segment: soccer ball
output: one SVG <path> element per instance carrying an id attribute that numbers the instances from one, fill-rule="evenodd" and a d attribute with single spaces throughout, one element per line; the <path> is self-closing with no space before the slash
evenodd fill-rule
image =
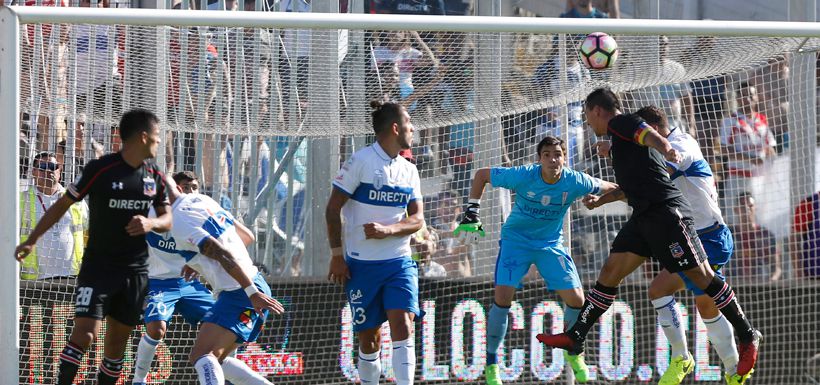
<path id="1" fill-rule="evenodd" d="M 580 58 L 587 68 L 594 69 L 604 69 L 613 66 L 618 57 L 619 51 L 617 43 L 614 38 L 602 32 L 593 32 L 586 36 L 578 50 Z"/>

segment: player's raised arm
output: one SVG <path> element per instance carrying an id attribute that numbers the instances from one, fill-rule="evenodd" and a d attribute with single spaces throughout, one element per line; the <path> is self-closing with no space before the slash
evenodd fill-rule
<path id="1" fill-rule="evenodd" d="M 40 237 L 62 218 L 73 203 L 76 201 L 66 194 L 64 195 L 50 207 L 46 211 L 42 218 L 38 222 L 27 239 L 16 247 L 15 252 L 15 257 L 18 261 L 22 261 L 33 249 Z"/>

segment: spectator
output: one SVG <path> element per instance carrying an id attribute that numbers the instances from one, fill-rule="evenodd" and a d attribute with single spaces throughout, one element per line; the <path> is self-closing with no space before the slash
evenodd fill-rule
<path id="1" fill-rule="evenodd" d="M 790 69 L 788 63 L 788 57 L 781 57 L 770 60 L 768 65 L 763 66 L 758 70 L 753 78 L 753 84 L 758 91 L 761 109 L 767 118 L 771 130 L 775 137 L 777 144 L 776 148 L 778 153 L 782 153 L 784 149 L 788 148 L 789 135 L 788 130 L 788 117 L 789 107 L 788 84 L 790 76 Z"/>
<path id="2" fill-rule="evenodd" d="M 707 163 L 716 167 L 716 179 L 720 179 L 720 168 L 721 163 L 717 157 L 720 153 L 719 130 L 719 123 L 723 116 L 723 111 L 725 103 L 725 76 L 716 76 L 692 81 L 689 86 L 694 104 L 694 110 L 696 130 L 690 134 L 697 139 L 706 159 Z M 709 68 L 719 65 L 721 58 L 720 51 L 716 49 L 716 36 L 700 36 L 692 46 L 684 53 L 683 57 L 693 58 L 705 68 Z M 725 213 L 730 214 L 732 210 L 724 210 Z"/>
<path id="3" fill-rule="evenodd" d="M 568 11 L 561 14 L 560 18 L 609 18 L 608 14 L 594 7 L 591 0 L 568 0 L 568 6 L 571 2 L 571 7 Z M 614 11 L 619 12 L 617 4 L 613 9 Z"/>
<path id="4" fill-rule="evenodd" d="M 792 251 L 792 265 L 795 278 L 807 277 L 810 278 L 816 278 L 820 277 L 820 192 L 816 192 L 801 201 L 797 206 L 795 210 L 793 219 L 792 238 L 790 244 L 794 248 Z"/>
<path id="5" fill-rule="evenodd" d="M 432 215 L 429 219 L 430 225 L 439 235 L 439 243 L 434 260 L 443 266 L 449 277 L 470 277 L 472 273 L 469 247 L 462 244 L 453 236 L 453 232 L 458 225 L 462 204 L 455 193 L 448 191 L 441 191 L 431 206 Z"/>
<path id="6" fill-rule="evenodd" d="M 782 274 L 780 253 L 774 235 L 768 229 L 757 223 L 755 200 L 749 192 L 741 192 L 736 199 L 737 205 L 734 210 L 738 220 L 731 230 L 735 237 L 736 252 L 736 263 L 731 270 L 744 276 L 753 278 L 758 280 L 763 279 L 774 281 L 779 280 Z"/>
<path id="7" fill-rule="evenodd" d="M 38 240 L 35 249 L 21 262 L 21 280 L 48 279 L 75 276 L 78 272 L 84 250 L 84 232 L 87 225 L 88 210 L 85 201 L 80 201 L 73 204 L 57 223 L 57 225 L 52 227 Z M 54 153 L 42 152 L 35 156 L 32 165 L 32 183 L 26 191 L 22 191 L 20 196 L 21 222 L 21 242 L 25 241 L 37 222 L 42 218 L 48 208 L 64 195 L 65 189 L 60 183 L 60 166 Z"/>
<path id="8" fill-rule="evenodd" d="M 728 211 L 729 207 L 726 203 L 734 202 L 738 194 L 743 191 L 751 191 L 751 183 L 754 178 L 760 176 L 764 169 L 764 162 L 775 155 L 775 139 L 768 127 L 766 116 L 757 110 L 758 100 L 756 88 L 751 86 L 747 83 L 742 83 L 739 88 L 737 100 L 738 110 L 724 120 L 721 130 L 721 145 L 727 158 L 726 167 L 726 179 L 724 185 L 724 210 Z M 735 218 L 729 218 L 729 224 Z"/>
<path id="9" fill-rule="evenodd" d="M 456 192 L 461 199 L 466 203 L 470 187 L 474 158 L 475 134 L 475 122 L 470 121 L 448 126 L 449 138 L 448 146 L 449 150 L 449 159 L 453 174 L 450 185 L 450 189 Z M 475 112 L 472 91 L 462 91 L 451 94 L 445 108 L 455 116 L 468 117 Z"/>
<path id="10" fill-rule="evenodd" d="M 413 259 L 417 261 L 419 265 L 420 275 L 427 278 L 442 278 L 446 277 L 446 269 L 440 264 L 433 260 L 433 257 L 436 253 L 439 240 L 438 234 L 434 229 L 427 227 L 422 227 L 411 239 L 411 247 L 413 251 Z"/>
<path id="11" fill-rule="evenodd" d="M 407 32 L 401 31 L 386 32 L 387 40 L 386 44 L 374 47 L 373 54 L 376 64 L 380 66 L 386 62 L 395 62 L 399 72 L 399 95 L 401 100 L 407 100 L 415 90 L 413 78 L 416 67 L 427 68 L 427 72 L 434 72 L 430 68 L 436 69 L 438 64 L 434 54 L 416 31 Z M 418 104 L 414 98 L 407 107 L 410 114 L 416 109 Z"/>
<path id="12" fill-rule="evenodd" d="M 620 18 L 620 13 L 619 4 L 620 0 L 593 0 L 591 2 L 593 7 L 601 12 L 605 13 L 611 18 Z M 566 11 L 569 12 L 573 10 L 576 5 L 572 3 L 583 3 L 583 1 L 573 0 L 567 0 L 566 5 Z"/>
<path id="13" fill-rule="evenodd" d="M 112 116 L 118 116 L 121 111 L 121 92 L 122 74 L 118 65 L 119 47 L 115 39 L 119 32 L 116 26 L 100 25 L 77 24 L 72 26 L 72 33 L 75 38 L 76 52 L 75 64 L 78 70 L 74 92 L 76 96 L 76 112 L 86 113 L 89 118 L 85 129 L 96 128 L 93 124 L 99 122 L 103 126 L 109 126 L 111 122 L 106 122 L 105 109 L 107 102 L 106 97 L 109 85 L 112 87 L 111 97 Z M 96 3 L 92 5 L 91 0 L 80 0 L 80 7 L 107 7 L 103 0 L 92 0 Z"/>

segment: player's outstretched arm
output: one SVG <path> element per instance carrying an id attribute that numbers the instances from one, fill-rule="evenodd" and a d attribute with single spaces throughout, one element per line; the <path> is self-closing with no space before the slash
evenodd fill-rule
<path id="1" fill-rule="evenodd" d="M 606 204 L 617 201 L 626 199 L 625 195 L 621 189 L 616 185 L 609 183 L 616 187 L 600 196 L 594 195 L 588 195 L 584 197 L 582 202 L 587 208 L 591 210 Z"/>
<path id="2" fill-rule="evenodd" d="M 26 241 L 17 246 L 15 252 L 15 257 L 18 261 L 22 261 L 33 249 L 40 237 L 62 218 L 71 205 L 76 201 L 66 194 L 61 197 L 57 202 L 47 209 L 43 216 L 38 222 Z"/>

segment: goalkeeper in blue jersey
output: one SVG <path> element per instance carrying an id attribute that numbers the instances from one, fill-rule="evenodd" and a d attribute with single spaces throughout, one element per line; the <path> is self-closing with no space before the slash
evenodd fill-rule
<path id="1" fill-rule="evenodd" d="M 559 138 L 547 136 L 537 144 L 538 163 L 509 168 L 486 168 L 478 170 L 473 180 L 468 203 L 462 220 L 454 234 L 466 243 L 472 243 L 485 235 L 479 217 L 480 199 L 487 183 L 514 191 L 516 196 L 513 208 L 502 228 L 499 256 L 496 263 L 494 303 L 489 312 L 487 339 L 487 362 L 485 377 L 488 385 L 502 384 L 497 358 L 497 351 L 505 336 L 509 310 L 517 288 L 521 288 L 521 282 L 531 265 L 535 264 L 549 290 L 556 291 L 565 304 L 565 321 L 574 322 L 584 302 L 584 295 L 575 265 L 563 243 L 562 229 L 567 210 L 574 201 L 589 194 L 603 194 L 616 189 L 616 185 L 564 167 L 566 160 L 565 143 Z M 587 382 L 588 371 L 582 355 L 565 355 L 578 382 Z"/>

